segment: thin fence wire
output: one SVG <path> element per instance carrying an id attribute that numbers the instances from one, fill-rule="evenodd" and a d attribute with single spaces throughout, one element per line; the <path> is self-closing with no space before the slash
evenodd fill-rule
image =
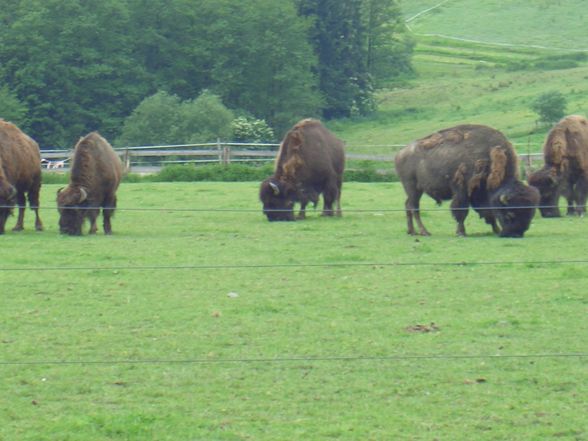
<path id="1" fill-rule="evenodd" d="M 55 209 L 70 210 L 93 210 L 105 208 L 115 210 L 119 212 L 131 211 L 148 212 L 188 212 L 203 213 L 207 212 L 220 213 L 260 213 L 260 208 L 251 209 L 243 208 L 192 208 L 164 207 L 99 207 L 77 206 L 37 206 L 36 208 L 43 210 L 51 210 Z M 412 208 L 367 208 L 365 209 L 343 208 L 342 212 L 349 213 L 390 213 L 399 212 L 403 213 L 407 211 L 414 212 L 438 212 L 457 211 L 480 210 L 506 210 L 527 209 L 531 208 L 540 209 L 549 209 L 560 208 L 560 205 L 538 205 L 534 206 L 524 205 L 519 206 L 508 206 L 460 207 L 451 207 L 447 208 L 438 206 L 436 207 Z M 12 209 L 27 208 L 26 206 L 16 205 L 0 205 L 0 209 Z M 286 209 L 267 209 L 266 212 L 289 212 L 292 210 Z M 580 209 L 585 209 L 586 205 L 574 206 Z"/>
<path id="2" fill-rule="evenodd" d="M 25 361 L 21 360 L 11 361 L 1 360 L 0 366 L 79 365 L 116 365 L 131 364 L 135 365 L 176 364 L 208 365 L 229 364 L 275 364 L 298 363 L 302 362 L 309 363 L 325 362 L 330 363 L 353 362 L 391 362 L 429 360 L 456 361 L 481 359 L 490 360 L 535 359 L 566 359 L 577 358 L 582 359 L 588 357 L 588 353 L 542 353 L 538 354 L 467 354 L 460 355 L 450 354 L 406 355 L 372 356 L 316 356 L 304 357 L 300 356 L 267 358 L 231 358 L 217 359 L 203 358 L 183 359 L 105 360 L 37 360 Z"/>
<path id="3" fill-rule="evenodd" d="M 249 270 L 272 269 L 319 268 L 358 268 L 365 267 L 378 268 L 401 267 L 464 267 L 487 266 L 509 266 L 520 265 L 535 266 L 558 265 L 583 265 L 588 264 L 588 259 L 554 259 L 550 260 L 522 260 L 500 261 L 464 261 L 442 262 L 411 261 L 407 262 L 337 262 L 272 264 L 261 263 L 255 264 L 196 264 L 174 265 L 146 265 L 124 266 L 118 265 L 102 266 L 82 265 L 60 266 L 0 266 L 0 273 L 29 271 L 40 272 L 99 271 L 162 271 L 201 270 Z"/>

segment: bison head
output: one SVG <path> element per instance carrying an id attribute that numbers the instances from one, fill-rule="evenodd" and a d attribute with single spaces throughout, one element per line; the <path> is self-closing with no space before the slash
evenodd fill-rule
<path id="1" fill-rule="evenodd" d="M 12 213 L 12 209 L 16 203 L 17 189 L 9 183 L 5 181 L 0 183 L 0 234 L 3 234 L 6 221 L 9 215 Z"/>
<path id="2" fill-rule="evenodd" d="M 270 177 L 261 183 L 259 196 L 263 206 L 263 212 L 267 217 L 269 221 L 295 221 L 293 208 L 296 197 L 296 190 L 290 185 L 273 177 Z"/>
<path id="3" fill-rule="evenodd" d="M 523 237 L 525 232 L 529 227 L 537 206 L 540 200 L 540 195 L 538 190 L 531 186 L 527 186 L 519 181 L 513 181 L 499 187 L 492 195 L 490 199 L 490 203 L 502 229 L 500 237 Z"/>
<path id="4" fill-rule="evenodd" d="M 82 227 L 85 216 L 85 212 L 87 204 L 87 192 L 83 187 L 69 186 L 65 188 L 57 191 L 57 200 L 58 210 L 60 214 L 59 226 L 61 234 L 78 235 L 82 235 Z"/>
<path id="5" fill-rule="evenodd" d="M 539 209 L 543 217 L 559 217 L 561 216 L 558 204 L 560 193 L 560 178 L 552 169 L 544 168 L 531 174 L 528 179 L 529 184 L 538 189 L 540 193 L 540 205 Z"/>

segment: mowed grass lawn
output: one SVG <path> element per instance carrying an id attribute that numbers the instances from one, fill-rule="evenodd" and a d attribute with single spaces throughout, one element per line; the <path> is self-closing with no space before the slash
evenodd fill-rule
<path id="1" fill-rule="evenodd" d="M 26 232 L 1 236 L 0 379 L 0 440 L 473 440 L 586 439 L 587 351 L 586 288 L 588 261 L 586 253 L 586 218 L 536 219 L 524 239 L 502 239 L 491 235 L 488 227 L 471 212 L 466 227 L 471 237 L 458 239 L 446 204 L 440 210 L 425 198 L 423 218 L 433 237 L 407 237 L 401 185 L 345 183 L 343 197 L 344 218 L 326 219 L 311 211 L 307 221 L 269 224 L 263 217 L 257 198 L 258 183 L 140 183 L 121 186 L 113 236 L 64 237 L 58 234 L 54 195 L 58 185 L 44 185 L 42 194 L 44 233 L 32 232 L 33 217 L 27 212 Z"/>

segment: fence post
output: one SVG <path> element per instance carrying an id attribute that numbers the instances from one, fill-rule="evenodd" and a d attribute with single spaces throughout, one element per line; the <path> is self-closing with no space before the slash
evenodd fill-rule
<path id="1" fill-rule="evenodd" d="M 124 159 L 124 163 L 125 171 L 128 173 L 130 173 L 131 169 L 130 158 L 129 150 L 128 147 L 125 151 L 123 161 Z"/>
<path id="2" fill-rule="evenodd" d="M 221 147 L 221 145 L 220 138 L 217 138 L 217 144 L 218 160 L 219 164 L 222 164 L 223 162 L 223 151 Z"/>
<path id="3" fill-rule="evenodd" d="M 223 154 L 224 158 L 223 163 L 226 165 L 230 164 L 231 160 L 231 150 L 230 146 L 227 145 L 223 147 Z"/>

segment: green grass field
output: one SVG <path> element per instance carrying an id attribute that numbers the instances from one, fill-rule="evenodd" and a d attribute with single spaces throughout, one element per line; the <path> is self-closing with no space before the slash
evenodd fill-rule
<path id="1" fill-rule="evenodd" d="M 326 219 L 312 212 L 304 222 L 269 224 L 262 216 L 255 183 L 204 183 L 186 184 L 142 183 L 121 186 L 113 236 L 64 237 L 58 234 L 54 196 L 58 185 L 45 185 L 42 194 L 44 233 L 32 232 L 32 216 L 27 212 L 26 232 L 3 235 L 1 251 L 2 300 L 0 314 L 0 440 L 473 440 L 586 439 L 586 334 L 586 282 L 588 275 L 585 240 L 586 218 L 535 219 L 524 239 L 501 239 L 490 234 L 490 228 L 470 212 L 466 226 L 470 238 L 454 237 L 455 225 L 445 206 L 439 209 L 429 199 L 423 199 L 423 219 L 433 236 L 416 238 L 405 235 L 404 196 L 400 184 L 345 184 L 343 194 L 344 218 Z"/>

